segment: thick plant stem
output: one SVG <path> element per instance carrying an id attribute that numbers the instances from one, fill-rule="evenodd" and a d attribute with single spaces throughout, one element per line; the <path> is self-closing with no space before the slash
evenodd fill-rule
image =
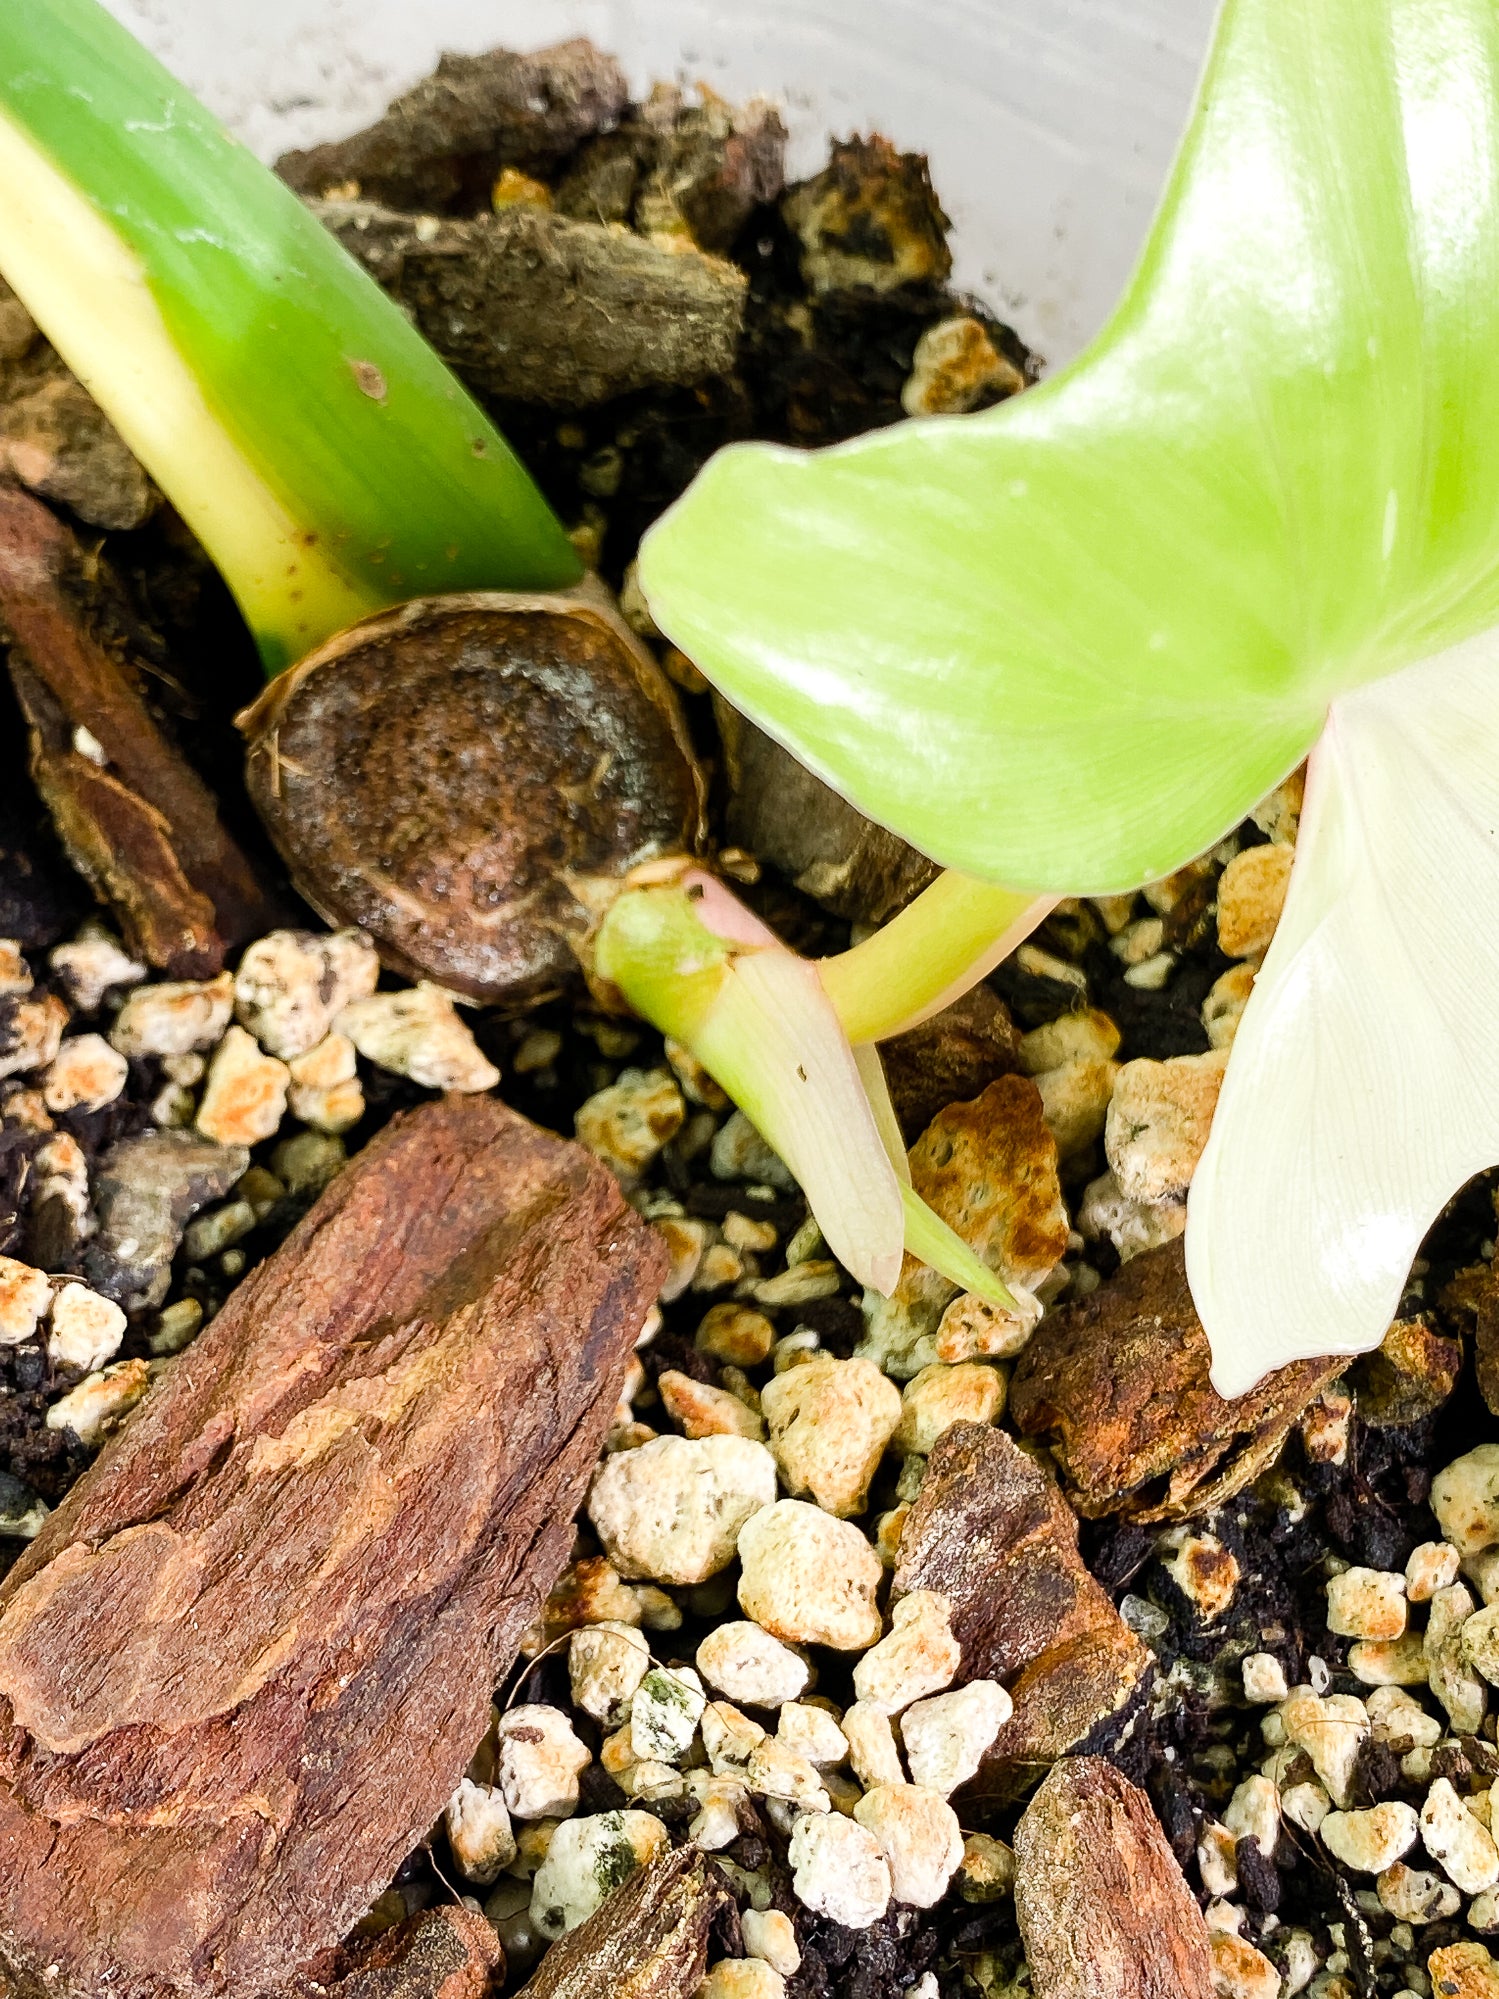
<path id="1" fill-rule="evenodd" d="M 846 952 L 819 962 L 820 977 L 849 1039 L 856 1044 L 890 1038 L 941 1011 L 988 974 L 1034 930 L 1056 904 L 1057 897 L 1035 897 L 947 871 L 871 937 Z"/>
<path id="2" fill-rule="evenodd" d="M 0 10 L 0 270 L 206 546 L 238 598 L 272 672 L 363 615 L 418 596 L 474 588 L 562 588 L 582 574 L 576 555 L 519 461 L 413 327 L 280 182 L 212 119 L 95 0 L 27 0 Z"/>

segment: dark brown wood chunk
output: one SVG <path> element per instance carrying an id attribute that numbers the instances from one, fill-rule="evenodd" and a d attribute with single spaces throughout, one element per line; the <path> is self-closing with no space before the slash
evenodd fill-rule
<path id="1" fill-rule="evenodd" d="M 329 1188 L 301 1225 L 171 1368 L 0 1585 L 0 1963 L 24 1993 L 125 1998 L 268 1993 L 348 1932 L 442 1809 L 485 1730 L 492 1690 L 570 1549 L 571 1524 L 635 1339 L 664 1274 L 665 1254 L 593 1158 L 483 1096 L 432 1103 L 394 1122 Z"/>
<path id="2" fill-rule="evenodd" d="M 1060 1762 L 1043 1783 L 1020 1820 L 1016 1833 L 1016 1910 L 1037 1999 L 1210 1999 L 1214 1990 L 1208 1934 L 1204 1920 L 1144 1794 L 1104 1759 L 1087 1757 Z"/>
<path id="3" fill-rule="evenodd" d="M 1015 1709 L 984 1759 L 973 1792 L 991 1802 L 1021 1793 L 1049 1766 L 1127 1704 L 1150 1658 L 1080 1558 L 1077 1521 L 1049 1475 L 1003 1432 L 979 1423 L 958 1423 L 940 1437 L 902 1533 L 894 1584 L 897 1596 L 917 1590 L 939 1591 L 952 1605 L 952 1628 L 963 1649 L 962 1679 L 1000 1679 L 1011 1691 Z"/>
<path id="4" fill-rule="evenodd" d="M 734 1906 L 723 1874 L 695 1848 L 687 1845 L 633 1873 L 594 1914 L 552 1946 L 523 1990 L 522 1999 L 667 1999 L 694 1999 L 706 1975 L 709 1933 L 716 1917 Z"/>
<path id="5" fill-rule="evenodd" d="M 952 1005 L 916 1027 L 882 1044 L 881 1053 L 894 1108 L 908 1143 L 913 1143 L 940 1112 L 952 1104 L 977 1098 L 995 1079 L 1019 1069 L 1019 1034 L 1004 1003 L 988 985 L 979 984 Z"/>
<path id="6" fill-rule="evenodd" d="M 352 181 L 373 198 L 418 208 L 440 207 L 464 195 L 486 203 L 497 170 L 507 164 L 541 170 L 559 161 L 593 133 L 615 123 L 626 106 L 629 85 L 617 61 L 580 37 L 529 54 L 497 49 L 479 55 L 443 54 L 436 71 L 394 101 L 381 119 L 352 137 L 281 156 L 276 170 L 298 193 L 320 195 Z"/>
<path id="7" fill-rule="evenodd" d="M 220 822 L 211 792 L 157 726 L 129 673 L 100 641 L 93 628 L 84 554 L 71 533 L 45 506 L 9 484 L 0 483 L 0 618 L 10 633 L 9 670 L 30 735 L 31 772 L 71 861 L 120 918 L 129 946 L 153 966 L 181 977 L 207 977 L 221 969 L 228 949 L 274 926 L 277 914 L 246 859 Z"/>
<path id="8" fill-rule="evenodd" d="M 896 913 L 937 877 L 937 866 L 883 827 L 869 820 L 720 697 L 713 703 L 722 741 L 729 792 L 726 826 L 729 837 L 784 873 L 804 893 L 838 915 L 877 925 Z M 912 1135 L 953 1097 L 943 1097 L 926 1119 L 916 1121 Z M 956 1093 L 967 1097 L 978 1093 L 975 1089 Z"/>
<path id="9" fill-rule="evenodd" d="M 482 1999 L 504 1970 L 503 1953 L 491 1924 L 473 1910 L 460 1904 L 426 1910 L 400 1924 L 370 1937 L 356 1937 L 311 1971 L 299 1974 L 277 1999 Z"/>
<path id="10" fill-rule="evenodd" d="M 1275 1371 L 1244 1396 L 1225 1402 L 1210 1385 L 1210 1350 L 1187 1285 L 1183 1244 L 1179 1240 L 1134 1258 L 1088 1298 L 1046 1316 L 1016 1365 L 1009 1400 L 1010 1412 L 1023 1435 L 1045 1437 L 1062 1470 L 1067 1497 L 1084 1518 L 1119 1513 L 1145 1522 L 1204 1512 L 1243 1488 L 1275 1460 L 1294 1421 L 1346 1363 L 1337 1359 L 1302 1360 Z"/>
<path id="11" fill-rule="evenodd" d="M 304 898 L 335 924 L 357 924 L 373 938 L 387 966 L 484 1001 L 534 1002 L 579 978 L 578 951 L 599 913 L 579 885 L 599 877 L 619 879 L 643 861 L 694 850 L 701 811 L 701 782 L 675 694 L 659 667 L 594 586 L 565 597 L 462 593 L 408 604 L 341 633 L 276 680 L 238 721 L 248 738 L 249 791 Z"/>
<path id="12" fill-rule="evenodd" d="M 685 245 L 673 250 L 648 239 L 518 202 L 493 213 L 435 221 L 362 202 L 329 202 L 315 211 L 340 242 L 408 312 L 437 353 L 480 395 L 576 410 L 651 386 L 686 386 L 733 372 L 744 321 L 748 282 L 738 266 Z"/>

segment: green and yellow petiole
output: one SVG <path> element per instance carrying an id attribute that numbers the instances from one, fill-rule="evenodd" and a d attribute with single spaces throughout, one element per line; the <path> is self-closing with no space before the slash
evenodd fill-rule
<path id="1" fill-rule="evenodd" d="M 414 596 L 482 588 L 554 588 L 574 583 L 582 569 L 568 539 L 508 446 L 417 332 L 296 199 L 94 0 L 21 0 L 0 10 L 0 270 L 194 530 L 233 589 L 272 672 L 363 616 Z"/>

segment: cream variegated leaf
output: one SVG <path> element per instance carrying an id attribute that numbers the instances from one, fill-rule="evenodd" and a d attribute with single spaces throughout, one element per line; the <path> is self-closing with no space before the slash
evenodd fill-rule
<path id="1" fill-rule="evenodd" d="M 1245 1392 L 1267 1371 L 1300 1357 L 1371 1350 L 1390 1326 L 1421 1239 L 1448 1199 L 1475 1173 L 1499 1161 L 1499 627 L 1400 673 L 1338 698 L 1311 761 L 1297 854 L 1284 913 L 1237 1034 L 1208 1146 L 1191 1187 L 1187 1241 L 1188 1279 L 1213 1351 L 1213 1383 L 1225 1397 Z"/>

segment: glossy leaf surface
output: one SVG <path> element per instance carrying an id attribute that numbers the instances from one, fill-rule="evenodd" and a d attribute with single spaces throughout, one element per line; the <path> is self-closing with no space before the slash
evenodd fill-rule
<path id="1" fill-rule="evenodd" d="M 817 456 L 752 445 L 724 451 L 646 541 L 640 575 L 658 622 L 731 700 L 855 803 L 938 860 L 984 879 L 1063 893 L 1118 891 L 1162 874 L 1210 845 L 1309 750 L 1336 695 L 1438 651 L 1499 618 L 1499 13 L 1490 0 L 1229 0 L 1197 110 L 1139 272 L 1109 329 L 1071 370 L 989 413 L 903 424 Z"/>

